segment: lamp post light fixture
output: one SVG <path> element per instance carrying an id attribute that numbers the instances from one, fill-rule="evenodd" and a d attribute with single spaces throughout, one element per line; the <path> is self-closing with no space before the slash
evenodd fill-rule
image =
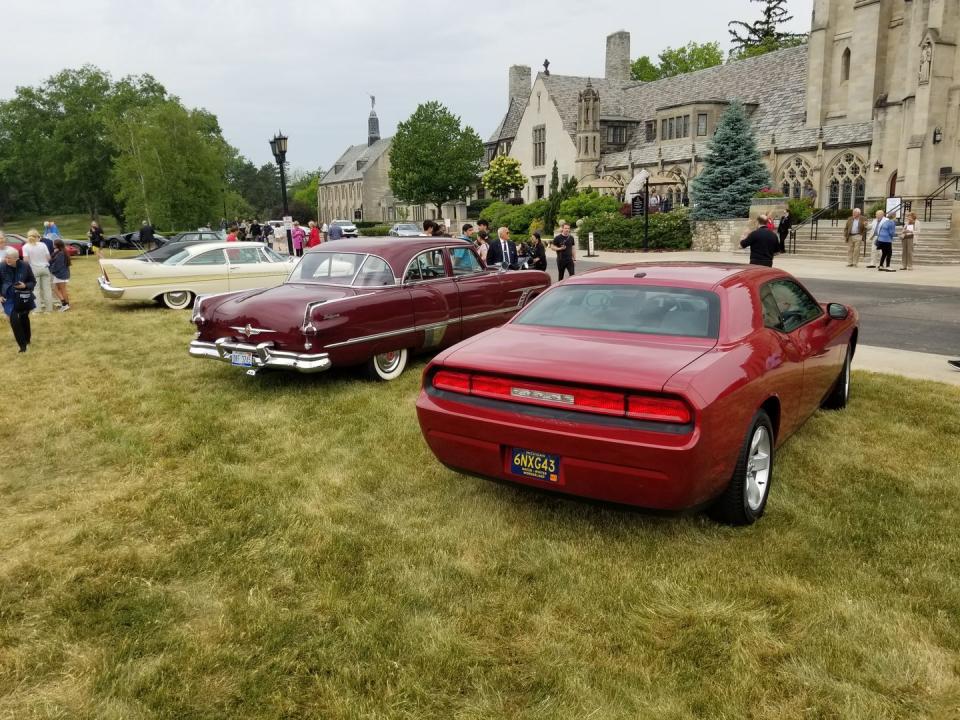
<path id="1" fill-rule="evenodd" d="M 936 127 L 933 132 L 933 143 L 938 144 L 942 142 L 943 138 L 943 132 L 940 127 Z"/>
<path id="2" fill-rule="evenodd" d="M 269 141 L 272 153 L 280 171 L 280 179 L 283 207 L 283 213 L 287 239 L 288 254 L 294 255 L 291 230 L 285 219 L 289 216 L 287 193 L 285 175 L 285 166 L 287 149 L 288 137 L 283 135 L 281 131 Z"/>
<path id="3" fill-rule="evenodd" d="M 884 167 L 882 163 L 878 158 L 874 163 L 873 168 L 874 172 L 880 172 L 883 168 Z"/>

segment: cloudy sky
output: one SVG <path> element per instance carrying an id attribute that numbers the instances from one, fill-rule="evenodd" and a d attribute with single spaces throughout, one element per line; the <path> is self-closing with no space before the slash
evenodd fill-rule
<path id="1" fill-rule="evenodd" d="M 718 41 L 729 50 L 728 20 L 755 20 L 759 6 L 747 0 L 675 0 L 661 3 L 612 0 L 491 1 L 470 5 L 432 0 L 273 0 L 269 2 L 242 0 L 81 0 L 69 4 L 56 0 L 0 1 L 7 42 L 0 70 L 0 98 L 10 97 L 17 85 L 36 85 L 63 68 L 92 63 L 116 76 L 149 72 L 189 106 L 203 106 L 217 115 L 227 139 L 256 164 L 271 161 L 268 140 L 280 128 L 290 137 L 288 159 L 295 168 L 329 167 L 347 145 L 365 141 L 369 94 L 376 94 L 382 134 L 386 136 L 424 100 L 440 100 L 485 138 L 495 129 L 505 109 L 509 65 L 530 64 L 535 70 L 549 57 L 552 73 L 603 76 L 606 34 L 623 29 L 631 32 L 631 56 L 656 55 L 660 50 L 693 41 Z M 794 31 L 808 30 L 813 0 L 790 0 Z M 770 82 L 804 83 L 804 78 L 769 78 Z M 37 42 L 21 46 L 17 39 L 29 36 Z"/>

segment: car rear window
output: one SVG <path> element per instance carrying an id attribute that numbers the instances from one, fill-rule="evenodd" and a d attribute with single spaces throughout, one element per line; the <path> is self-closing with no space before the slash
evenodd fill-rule
<path id="1" fill-rule="evenodd" d="M 713 292 L 692 289 L 663 286 L 570 284 L 556 287 L 519 314 L 514 320 L 514 324 L 562 328 L 717 339 L 719 330 L 719 297 Z"/>
<path id="2" fill-rule="evenodd" d="M 314 252 L 304 255 L 289 278 L 289 282 L 313 282 L 338 285 L 351 285 L 356 275 L 367 255 L 355 253 Z"/>

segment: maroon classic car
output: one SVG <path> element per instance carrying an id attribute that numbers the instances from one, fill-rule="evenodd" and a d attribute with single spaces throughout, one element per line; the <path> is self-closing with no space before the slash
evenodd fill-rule
<path id="1" fill-rule="evenodd" d="M 263 368 L 291 369 L 307 373 L 324 371 L 334 366 L 367 365 L 372 377 L 390 381 L 402 373 L 412 352 L 441 349 L 505 322 L 531 299 L 549 287 L 549 275 L 539 271 L 506 271 L 484 267 L 471 243 L 445 238 L 404 239 L 388 238 L 363 238 L 324 243 L 305 254 L 286 282 L 278 287 L 199 297 L 195 303 L 192 319 L 197 327 L 197 339 L 190 344 L 191 356 L 216 359 L 246 369 L 251 375 Z"/>
<path id="2" fill-rule="evenodd" d="M 448 466 L 477 475 L 595 499 L 669 510 L 709 505 L 715 518 L 733 524 L 751 524 L 764 512 L 773 475 L 774 451 L 819 408 L 844 408 L 850 393 L 850 366 L 859 335 L 857 311 L 841 304 L 819 304 L 799 282 L 785 272 L 759 266 L 677 263 L 630 265 L 590 272 L 553 287 L 504 326 L 438 354 L 426 370 L 417 406 L 422 433 L 437 458 Z"/>

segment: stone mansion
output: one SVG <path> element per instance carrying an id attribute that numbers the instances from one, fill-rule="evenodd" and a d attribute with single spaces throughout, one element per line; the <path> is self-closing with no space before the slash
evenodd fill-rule
<path id="1" fill-rule="evenodd" d="M 642 168 L 664 184 L 657 190 L 678 205 L 687 194 L 689 181 L 700 172 L 709 141 L 730 100 L 739 99 L 745 105 L 775 188 L 792 197 L 816 195 L 819 206 L 863 207 L 866 200 L 891 196 L 918 197 L 927 195 L 960 166 L 960 54 L 960 10 L 957 2 L 942 0 L 815 0 L 809 44 L 650 83 L 631 81 L 630 34 L 622 30 L 607 37 L 605 78 L 592 78 L 541 71 L 532 79 L 529 66 L 509 68 L 509 95 L 506 115 L 487 143 L 487 160 L 504 153 L 518 160 L 528 181 L 521 194 L 528 202 L 546 195 L 554 160 L 562 174 L 611 194 L 618 194 Z"/>

